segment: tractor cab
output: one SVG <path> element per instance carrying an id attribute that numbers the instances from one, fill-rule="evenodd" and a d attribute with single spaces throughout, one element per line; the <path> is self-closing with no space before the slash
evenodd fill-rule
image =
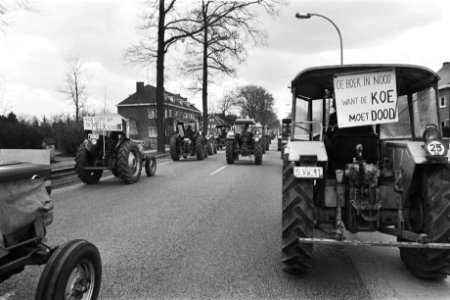
<path id="1" fill-rule="evenodd" d="M 279 133 L 278 138 L 278 151 L 282 151 L 283 149 L 286 145 L 291 134 L 291 125 L 292 121 L 291 118 L 284 118 L 286 119 L 282 119 L 280 135 Z"/>

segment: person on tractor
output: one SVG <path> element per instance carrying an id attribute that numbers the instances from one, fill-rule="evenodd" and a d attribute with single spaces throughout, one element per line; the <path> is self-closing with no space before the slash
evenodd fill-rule
<path id="1" fill-rule="evenodd" d="M 185 137 L 191 139 L 189 140 L 193 140 L 193 135 L 194 133 L 192 129 L 191 125 L 188 125 L 186 130 Z"/>

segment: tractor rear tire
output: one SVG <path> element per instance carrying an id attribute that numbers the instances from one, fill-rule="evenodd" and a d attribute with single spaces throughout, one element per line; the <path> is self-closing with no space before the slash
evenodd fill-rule
<path id="1" fill-rule="evenodd" d="M 120 178 L 123 182 L 127 184 L 136 183 L 140 178 L 141 173 L 142 169 L 142 162 L 141 155 L 139 149 L 136 144 L 129 140 L 125 140 L 118 148 L 117 153 L 117 170 Z"/>
<path id="2" fill-rule="evenodd" d="M 214 142 L 213 144 L 213 150 L 214 154 L 217 154 L 217 146 Z"/>
<path id="3" fill-rule="evenodd" d="M 80 180 L 86 184 L 94 184 L 98 183 L 102 175 L 103 171 L 101 170 L 85 170 L 84 168 L 88 166 L 93 166 L 93 158 L 90 152 L 87 151 L 83 142 L 78 148 L 75 158 L 75 170 Z"/>
<path id="4" fill-rule="evenodd" d="M 205 149 L 203 138 L 203 136 L 199 135 L 195 140 L 195 147 L 197 160 L 203 160 L 207 155 Z"/>
<path id="5" fill-rule="evenodd" d="M 227 142 L 226 147 L 226 158 L 227 164 L 233 164 L 235 160 L 235 156 L 233 152 L 233 143 L 231 142 Z"/>
<path id="6" fill-rule="evenodd" d="M 444 165 L 438 165 L 434 166 L 430 165 L 425 171 L 422 179 L 418 186 L 417 194 L 423 205 L 423 228 L 417 231 L 422 232 L 427 234 L 430 242 L 439 243 L 450 243 L 450 166 Z M 450 250 L 442 249 L 400 248 L 400 255 L 408 270 L 414 275 L 418 277 L 432 279 L 442 279 L 447 277 L 450 273 Z"/>
<path id="7" fill-rule="evenodd" d="M 170 154 L 173 161 L 179 161 L 180 159 L 179 147 L 177 139 L 175 136 L 172 136 L 170 139 L 169 146 L 170 150 Z"/>
<path id="8" fill-rule="evenodd" d="M 213 150 L 212 145 L 210 141 L 208 141 L 207 144 L 206 148 L 207 150 L 207 154 L 211 156 L 213 155 Z"/>
<path id="9" fill-rule="evenodd" d="M 262 163 L 263 151 L 262 144 L 259 142 L 255 144 L 255 164 L 257 165 L 261 165 Z"/>
<path id="10" fill-rule="evenodd" d="M 312 238 L 314 234 L 313 230 L 314 224 L 313 184 L 313 181 L 299 179 L 294 177 L 292 164 L 288 163 L 286 158 L 283 164 L 282 207 L 282 256 L 283 270 L 288 273 L 297 274 L 302 274 L 309 273 L 312 267 L 313 253 L 313 245 L 308 243 L 300 243 L 297 238 Z"/>

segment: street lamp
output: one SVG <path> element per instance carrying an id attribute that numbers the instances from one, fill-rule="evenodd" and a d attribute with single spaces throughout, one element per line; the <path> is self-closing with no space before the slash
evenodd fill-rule
<path id="1" fill-rule="evenodd" d="M 335 23 L 332 20 L 325 16 L 319 14 L 311 13 L 296 13 L 296 18 L 301 19 L 308 19 L 312 17 L 313 16 L 315 16 L 323 18 L 327 20 L 334 26 L 338 33 L 340 41 L 340 56 L 341 66 L 343 63 L 343 42 L 341 34 L 339 29 Z"/>

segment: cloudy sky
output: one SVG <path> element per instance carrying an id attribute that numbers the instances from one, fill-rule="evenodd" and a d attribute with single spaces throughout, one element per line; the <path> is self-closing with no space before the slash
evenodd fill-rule
<path id="1" fill-rule="evenodd" d="M 440 69 L 444 61 L 450 61 L 450 15 L 450 2 L 445 0 L 371 0 L 290 0 L 287 5 L 280 7 L 279 17 L 261 16 L 261 25 L 268 35 L 268 46 L 251 49 L 245 62 L 237 67 L 238 73 L 236 78 L 214 76 L 209 93 L 210 108 L 228 90 L 244 84 L 255 84 L 265 87 L 276 99 L 276 109 L 280 117 L 285 117 L 290 108 L 290 81 L 304 68 L 320 65 L 339 64 L 339 39 L 336 31 L 328 21 L 317 17 L 306 20 L 299 20 L 294 17 L 296 12 L 307 12 L 325 15 L 334 21 L 339 27 L 343 37 L 344 51 L 344 63 L 402 63 L 423 65 L 435 71 Z M 78 55 L 84 63 L 89 79 L 87 86 L 89 94 L 87 102 L 89 109 L 99 112 L 105 108 L 110 111 L 116 111 L 115 105 L 134 92 L 137 80 L 156 85 L 156 66 L 138 68 L 125 64 L 122 57 L 125 49 L 140 38 L 137 29 L 142 2 L 138 0 L 34 0 L 35 13 L 12 9 L 6 20 L 10 23 L 0 31 L 0 94 L 2 98 L 0 113 L 12 110 L 18 115 L 39 117 L 74 112 L 73 107 L 58 91 L 64 84 L 64 77 L 67 67 L 65 60 L 69 55 Z M 193 94 L 187 89 L 188 83 L 180 71 L 176 53 L 172 53 L 166 60 L 166 90 L 185 96 L 201 109 L 201 94 Z M 1 4 L 14 6 L 15 0 L 0 0 Z"/>

